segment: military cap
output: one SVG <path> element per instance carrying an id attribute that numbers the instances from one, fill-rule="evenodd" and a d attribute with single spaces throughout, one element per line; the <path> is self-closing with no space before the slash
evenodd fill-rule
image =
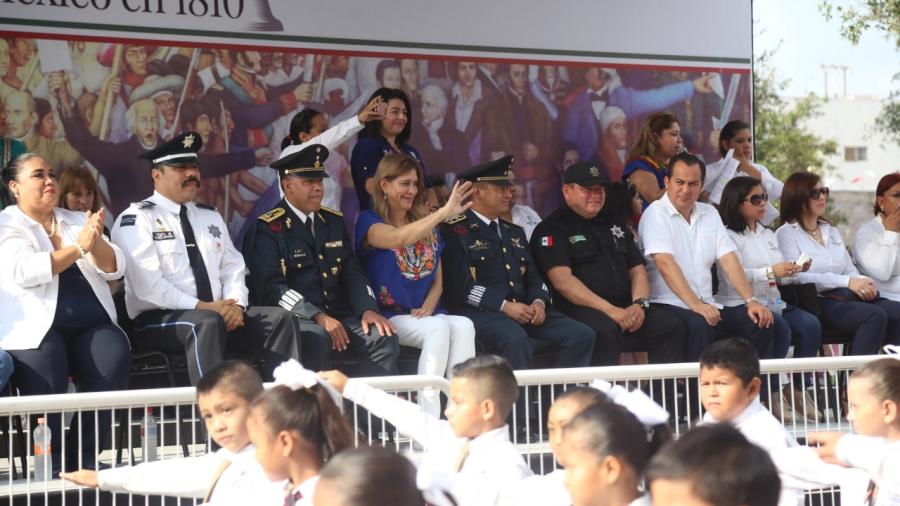
<path id="1" fill-rule="evenodd" d="M 139 156 L 139 158 L 149 160 L 152 166 L 160 164 L 172 166 L 191 165 L 197 164 L 198 152 L 201 148 L 203 144 L 201 136 L 195 132 L 185 132 L 158 147 Z"/>
<path id="2" fill-rule="evenodd" d="M 509 186 L 512 184 L 510 180 L 510 171 L 515 158 L 511 154 L 501 158 L 471 168 L 465 172 L 459 175 L 459 179 L 472 182 L 485 182 L 501 186 Z"/>
<path id="3" fill-rule="evenodd" d="M 564 173 L 563 184 L 577 184 L 583 187 L 589 187 L 608 184 L 610 181 L 605 171 L 598 167 L 598 164 L 594 162 L 577 162 L 568 167 Z"/>
<path id="4" fill-rule="evenodd" d="M 297 151 L 289 152 L 270 164 L 270 168 L 277 170 L 282 177 L 291 175 L 307 179 L 318 179 L 331 177 L 325 172 L 324 162 L 328 158 L 329 152 L 325 146 L 320 144 L 314 144 Z"/>

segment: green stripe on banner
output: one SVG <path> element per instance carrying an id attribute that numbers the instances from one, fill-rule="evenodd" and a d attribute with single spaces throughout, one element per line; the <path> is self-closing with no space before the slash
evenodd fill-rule
<path id="1" fill-rule="evenodd" d="M 751 65 L 751 59 L 718 57 L 631 53 L 525 48 L 399 41 L 390 41 L 281 35 L 254 31 L 251 35 L 237 33 L 157 27 L 137 27 L 61 21 L 17 19 L 0 17 L 0 24 L 40 27 L 125 32 L 137 35 L 136 29 L 142 29 L 148 34 L 157 34 L 239 39 L 245 41 L 260 41 L 264 40 L 280 42 L 324 44 L 387 48 L 395 48 L 481 52 L 604 59 L 656 60 L 665 61 Z"/>

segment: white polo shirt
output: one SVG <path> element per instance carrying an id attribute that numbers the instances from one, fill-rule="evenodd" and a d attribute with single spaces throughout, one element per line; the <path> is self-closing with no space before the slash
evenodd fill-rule
<path id="1" fill-rule="evenodd" d="M 711 268 L 716 260 L 735 250 L 735 246 L 729 237 L 717 211 L 713 206 L 696 202 L 689 222 L 685 220 L 668 198 L 668 194 L 664 194 L 660 199 L 652 203 L 642 215 L 639 227 L 639 233 L 644 243 L 644 254 L 648 260 L 647 268 L 650 285 L 650 302 L 667 304 L 690 309 L 667 285 L 652 258 L 655 253 L 667 253 L 673 255 L 692 291 L 705 303 L 715 303 L 712 292 Z"/>

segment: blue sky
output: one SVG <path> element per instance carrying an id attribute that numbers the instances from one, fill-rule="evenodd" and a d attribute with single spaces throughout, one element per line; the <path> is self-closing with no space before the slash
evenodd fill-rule
<path id="1" fill-rule="evenodd" d="M 774 49 L 781 41 L 781 45 L 773 60 L 776 74 L 783 79 L 791 79 L 784 95 L 799 96 L 811 92 L 821 95 L 824 91 L 823 72 L 820 65 L 847 65 L 847 94 L 852 95 L 871 95 L 884 99 L 892 88 L 900 88 L 900 82 L 891 83 L 892 76 L 900 70 L 900 52 L 881 32 L 871 31 L 864 34 L 858 45 L 854 46 L 841 36 L 839 19 L 825 20 L 818 7 L 820 0 L 754 0 L 754 50 L 757 54 L 767 49 Z M 828 81 L 829 95 L 842 94 L 842 70 L 829 70 Z"/>

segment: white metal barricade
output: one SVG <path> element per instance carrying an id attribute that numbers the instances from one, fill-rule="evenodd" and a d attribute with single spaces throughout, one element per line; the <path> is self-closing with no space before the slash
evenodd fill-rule
<path id="1" fill-rule="evenodd" d="M 157 458 L 161 460 L 203 454 L 210 449 L 197 408 L 194 388 L 160 389 L 0 398 L 0 428 L 5 437 L 0 444 L 0 453 L 6 453 L 0 461 L 0 495 L 16 496 L 28 505 L 32 496 L 62 496 L 62 504 L 99 504 L 99 495 L 60 480 L 34 481 L 32 475 L 33 462 L 31 434 L 37 417 L 59 417 L 64 420 L 69 442 L 64 437 L 60 454 L 66 455 L 67 444 L 77 444 L 82 449 L 81 431 L 73 433 L 71 423 L 108 412 L 107 437 L 91 449 L 75 453 L 83 459 L 97 454 L 100 464 L 112 467 L 142 462 L 147 453 L 141 436 L 148 407 L 152 409 L 158 424 Z M 547 441 L 546 413 L 556 395 L 575 385 L 584 385 L 598 377 L 631 389 L 641 388 L 670 411 L 676 435 L 688 429 L 702 413 L 697 392 L 698 364 L 666 364 L 567 369 L 517 371 L 516 376 L 522 392 L 511 426 L 512 439 L 536 473 L 545 473 L 557 467 Z M 762 361 L 763 389 L 770 398 L 784 391 L 788 393 L 784 409 L 774 413 L 794 436 L 802 441 L 807 432 L 821 430 L 849 431 L 850 426 L 845 417 L 845 385 L 849 373 L 877 356 L 771 360 Z M 403 453 L 414 455 L 422 451 L 420 446 L 396 433 L 390 424 L 355 406 L 349 406 L 348 417 L 361 441 L 373 444 L 392 445 Z M 424 388 L 434 388 L 448 395 L 449 381 L 433 376 L 395 376 L 363 379 L 368 384 L 411 400 Z M 128 496 L 114 497 L 114 504 L 130 504 Z M 97 440 L 104 430 L 95 422 L 93 431 Z M 792 380 L 792 386 L 785 388 L 786 380 Z M 804 391 L 810 401 L 803 403 Z M 784 415 L 794 412 L 793 420 Z"/>

